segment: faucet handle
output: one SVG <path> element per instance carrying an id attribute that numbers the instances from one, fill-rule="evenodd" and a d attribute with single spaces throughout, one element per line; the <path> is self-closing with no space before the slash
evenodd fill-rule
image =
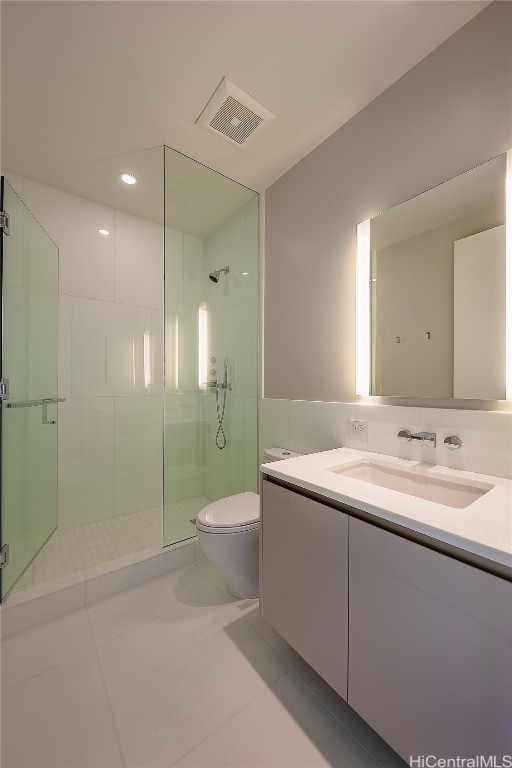
<path id="1" fill-rule="evenodd" d="M 407 429 L 398 431 L 397 437 L 403 442 L 408 442 L 412 440 L 418 441 L 422 446 L 436 447 L 436 433 L 423 431 L 413 434 Z"/>
<path id="2" fill-rule="evenodd" d="M 444 440 L 444 446 L 450 450 L 455 450 L 459 449 L 462 445 L 462 441 L 459 437 L 454 435 L 449 435 Z"/>

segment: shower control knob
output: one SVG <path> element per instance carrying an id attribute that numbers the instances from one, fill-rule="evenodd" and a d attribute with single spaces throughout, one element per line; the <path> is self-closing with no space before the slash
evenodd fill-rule
<path id="1" fill-rule="evenodd" d="M 210 368 L 210 373 L 213 377 L 216 373 L 216 369 L 212 368 L 211 370 Z"/>
<path id="2" fill-rule="evenodd" d="M 458 436 L 454 435 L 449 435 L 444 440 L 444 446 L 450 450 L 456 450 L 462 447 L 462 441 Z"/>
<path id="3" fill-rule="evenodd" d="M 217 358 L 215 356 L 211 356 L 210 359 L 210 363 L 212 363 L 212 364 L 216 363 Z"/>

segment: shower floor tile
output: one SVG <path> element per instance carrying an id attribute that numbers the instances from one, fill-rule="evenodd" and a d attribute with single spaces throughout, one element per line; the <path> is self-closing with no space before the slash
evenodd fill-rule
<path id="1" fill-rule="evenodd" d="M 51 583 L 69 576 L 83 572 L 87 568 L 102 564 L 149 549 L 162 546 L 162 509 L 157 507 L 77 527 L 56 531 L 34 560 L 13 589 L 13 593 L 18 594 L 24 590 Z M 195 536 L 195 527 L 191 520 L 211 500 L 203 496 L 175 502 L 165 506 L 165 543 L 169 545 Z"/>

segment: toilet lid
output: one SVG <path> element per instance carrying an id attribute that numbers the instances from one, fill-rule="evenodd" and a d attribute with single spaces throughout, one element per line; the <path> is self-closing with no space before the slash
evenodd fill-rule
<path id="1" fill-rule="evenodd" d="M 257 522 L 260 514 L 259 505 L 259 495 L 252 492 L 245 492 L 220 499 L 205 506 L 197 515 L 197 520 L 200 524 L 212 527 L 232 527 L 251 524 Z"/>

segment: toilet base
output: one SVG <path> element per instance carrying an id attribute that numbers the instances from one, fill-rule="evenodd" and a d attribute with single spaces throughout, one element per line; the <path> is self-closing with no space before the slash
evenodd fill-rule
<path id="1" fill-rule="evenodd" d="M 241 533 L 208 533 L 202 530 L 198 529 L 197 533 L 199 542 L 206 557 L 223 575 L 226 581 L 226 587 L 233 596 L 242 599 L 258 598 L 259 594 L 259 524 L 252 529 Z"/>
<path id="2" fill-rule="evenodd" d="M 254 583 L 244 582 L 243 583 L 239 580 L 233 583 L 226 578 L 226 587 L 229 593 L 233 596 L 240 599 L 253 599 L 259 597 L 259 586 L 255 587 Z"/>

